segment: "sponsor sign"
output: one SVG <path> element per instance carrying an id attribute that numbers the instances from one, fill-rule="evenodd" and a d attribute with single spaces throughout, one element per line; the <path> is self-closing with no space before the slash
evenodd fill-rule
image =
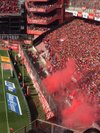
<path id="1" fill-rule="evenodd" d="M 78 17 L 82 17 L 82 12 L 78 12 Z"/>
<path id="2" fill-rule="evenodd" d="M 73 11 L 73 16 L 77 16 L 78 12 L 77 11 Z"/>
<path id="3" fill-rule="evenodd" d="M 5 84 L 6 90 L 10 91 L 15 93 L 16 91 L 15 84 L 11 82 L 7 81 L 5 81 Z"/>
<path id="4" fill-rule="evenodd" d="M 100 18 L 96 17 L 95 16 L 94 20 L 99 21 L 100 21 Z"/>
<path id="5" fill-rule="evenodd" d="M 10 110 L 20 115 L 22 115 L 22 113 L 19 101 L 18 97 L 9 93 L 6 93 L 7 103 L 9 111 Z"/>
<path id="6" fill-rule="evenodd" d="M 1 56 L 1 61 L 4 62 L 10 63 L 10 58 L 5 56 Z"/>
<path id="7" fill-rule="evenodd" d="M 95 16 L 94 20 L 99 21 L 100 21 L 100 12 L 96 12 L 95 15 Z"/>
<path id="8" fill-rule="evenodd" d="M 88 13 L 84 12 L 83 13 L 83 18 L 88 18 Z"/>
<path id="9" fill-rule="evenodd" d="M 94 20 L 94 14 L 90 13 L 89 14 L 88 18 L 92 20 L 93 18 Z"/>

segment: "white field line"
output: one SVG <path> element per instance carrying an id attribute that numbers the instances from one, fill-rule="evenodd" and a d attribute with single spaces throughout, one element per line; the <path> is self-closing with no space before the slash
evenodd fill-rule
<path id="1" fill-rule="evenodd" d="M 3 71 L 2 64 L 1 62 L 1 67 L 2 77 L 3 89 L 4 96 L 5 102 L 4 100 L 5 108 L 6 118 L 7 124 L 7 128 L 8 132 L 6 133 L 10 133 L 9 127 L 8 116 L 7 109 L 7 105 L 5 93 L 4 81 L 3 78 L 4 80 Z"/>

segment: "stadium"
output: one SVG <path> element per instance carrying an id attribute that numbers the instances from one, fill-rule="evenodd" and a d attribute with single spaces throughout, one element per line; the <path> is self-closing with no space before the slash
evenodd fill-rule
<path id="1" fill-rule="evenodd" d="M 100 1 L 98 0 L 26 0 L 1 0 L 0 3 L 0 106 L 0 133 L 100 133 Z"/>

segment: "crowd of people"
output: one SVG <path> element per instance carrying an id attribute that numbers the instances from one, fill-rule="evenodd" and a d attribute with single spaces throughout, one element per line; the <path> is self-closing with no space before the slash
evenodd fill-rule
<path id="1" fill-rule="evenodd" d="M 60 92 L 57 92 L 57 95 L 54 95 L 54 98 L 59 97 L 62 99 L 67 98 L 68 104 L 72 104 L 69 102 L 74 98 L 80 96 L 78 95 L 83 95 L 87 102 L 91 103 L 91 105 L 96 105 L 97 109 L 97 121 L 100 122 L 100 117 L 99 119 L 98 114 L 100 107 L 100 59 L 100 24 L 96 22 L 90 21 L 88 20 L 76 19 L 71 22 L 62 26 L 56 30 L 55 30 L 46 36 L 43 40 L 45 47 L 48 51 L 49 59 L 45 59 L 51 63 L 50 67 L 48 67 L 48 71 L 52 74 L 67 67 L 67 63 L 70 58 L 74 59 L 76 63 L 76 69 L 72 79 L 71 83 L 67 86 L 68 88 L 64 90 L 60 90 Z M 60 105 L 60 104 L 57 99 L 58 105 L 59 107 Z M 66 100 L 63 101 L 65 103 Z M 62 101 L 61 103 L 62 106 Z"/>
<path id="2" fill-rule="evenodd" d="M 28 1 L 28 7 L 30 8 L 34 8 L 38 10 L 39 8 L 46 9 L 47 11 L 48 8 L 55 7 L 56 3 L 52 3 L 48 4 L 48 3 L 43 4 L 43 3 L 34 4 L 33 0 L 32 2 L 31 0 L 29 3 Z"/>
<path id="3" fill-rule="evenodd" d="M 90 94 L 90 91 L 95 92 L 91 90 L 96 90 L 97 93 L 100 89 L 100 53 L 99 48 L 100 50 L 100 43 L 99 45 L 100 39 L 100 26 L 95 23 L 97 22 L 86 22 L 85 20 L 81 20 L 77 19 L 70 23 L 63 26 L 52 32 L 48 35 L 45 37 L 43 41 L 45 46 L 48 51 L 49 57 L 49 61 L 51 65 L 50 69 L 48 66 L 48 70 L 51 74 L 66 67 L 67 62 L 69 58 L 73 58 L 76 62 L 76 67 L 77 65 L 76 72 L 83 74 L 82 75 L 82 80 L 80 80 L 81 87 L 86 88 L 88 88 Z"/>
<path id="4" fill-rule="evenodd" d="M 66 104 L 65 101 L 67 101 L 69 105 L 73 99 L 78 97 L 78 95 L 83 95 L 86 99 L 92 105 L 96 105 L 98 108 L 96 113 L 97 117 L 97 121 L 95 122 L 99 123 L 100 121 L 98 115 L 100 103 L 100 53 L 99 48 L 100 50 L 100 43 L 99 45 L 100 39 L 100 24 L 97 22 L 92 21 L 88 20 L 76 19 L 71 22 L 67 24 L 65 24 L 52 32 L 50 34 L 46 35 L 42 42 L 48 52 L 48 58 L 43 57 L 47 60 L 45 61 L 50 63 L 50 67 L 46 66 L 48 67 L 48 72 L 52 74 L 67 67 L 67 63 L 70 58 L 74 59 L 76 64 L 76 68 L 70 83 L 68 84 L 67 88 L 61 89 L 60 92 L 57 92 L 52 95 L 55 99 L 57 98 L 58 105 L 61 106 L 57 97 L 60 96 L 60 99 L 64 99 L 65 100 L 60 102 L 62 106 L 62 102 Z M 41 79 L 45 79 L 41 75 L 43 71 L 43 66 L 42 68 L 39 64 L 40 60 L 39 55 L 34 55 L 32 51 L 28 51 L 28 55 L 31 61 L 39 75 Z"/>
<path id="5" fill-rule="evenodd" d="M 28 29 L 31 30 L 36 30 L 45 32 L 49 30 L 50 30 L 50 28 L 38 26 L 32 25 L 28 25 Z"/>
<path id="6" fill-rule="evenodd" d="M 40 78 L 42 79 L 46 77 L 46 74 L 44 69 L 41 63 L 40 57 L 38 53 L 36 52 L 35 54 L 32 50 L 28 50 L 27 53 L 31 62 L 35 69 Z"/>
<path id="7" fill-rule="evenodd" d="M 68 57 L 72 57 L 76 59 L 78 68 L 80 71 L 87 70 L 92 70 L 99 66 L 99 54 L 98 50 L 99 48 L 100 34 L 99 25 L 97 26 L 94 21 L 94 24 L 89 24 L 89 23 L 82 20 L 77 19 L 72 22 L 68 24 L 66 24 L 60 28 L 59 28 L 48 35 L 44 38 L 45 47 L 47 48 L 50 54 L 50 59 L 49 59 L 53 67 L 51 68 L 53 69 L 52 71 L 54 72 L 65 67 L 66 66 L 66 62 L 68 59 Z"/>
<path id="8" fill-rule="evenodd" d="M 44 43 L 46 50 L 47 48 L 49 58 L 45 60 L 48 62 L 50 62 L 50 67 L 48 67 L 48 70 L 51 74 L 59 70 L 61 70 L 67 66 L 67 62 L 69 58 L 71 58 L 75 59 L 76 63 L 76 72 L 81 73 L 82 77 L 82 80 L 80 80 L 80 84 L 84 86 L 86 88 L 88 88 L 89 85 L 89 91 L 93 89 L 97 88 L 97 90 L 100 90 L 100 74 L 99 76 L 100 70 L 100 55 L 99 51 L 100 47 L 99 43 L 100 39 L 100 27 L 98 23 L 86 20 L 83 20 L 77 19 L 69 23 L 64 25 L 56 30 L 55 30 L 48 35 L 43 39 L 43 43 Z M 37 55 L 35 57 L 34 54 L 30 51 L 29 50 L 28 54 L 36 69 L 38 69 L 39 73 L 41 73 L 43 69 L 43 68 L 40 67 L 39 69 L 38 65 L 39 59 Z M 85 85 L 88 84 L 87 86 Z"/>
<path id="9" fill-rule="evenodd" d="M 89 0 L 83 1 L 85 0 L 71 0 L 70 5 L 70 6 L 77 7 L 81 7 L 79 8 L 86 7 L 86 9 L 96 9 L 100 10 L 100 1 L 98 0 L 92 0 L 92 2 Z"/>
<path id="10" fill-rule="evenodd" d="M 19 8 L 18 4 L 19 0 L 13 1 L 15 0 L 2 0 L 2 2 L 0 2 L 0 14 L 5 13 L 18 13 L 19 12 Z"/>
<path id="11" fill-rule="evenodd" d="M 44 16 L 35 14 L 32 12 L 28 12 L 28 17 L 34 20 L 40 20 L 42 22 L 47 21 L 52 19 L 52 18 L 57 16 L 57 14 L 53 14 L 50 16 Z"/>

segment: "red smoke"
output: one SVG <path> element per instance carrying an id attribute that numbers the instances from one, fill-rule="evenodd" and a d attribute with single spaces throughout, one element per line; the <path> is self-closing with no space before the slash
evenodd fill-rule
<path id="1" fill-rule="evenodd" d="M 64 69 L 55 73 L 50 76 L 49 76 L 43 81 L 49 93 L 52 94 L 56 92 L 58 92 L 57 95 L 54 95 L 55 100 L 57 105 L 60 112 L 62 123 L 65 126 L 69 128 L 77 129 L 84 128 L 84 129 L 91 126 L 96 119 L 95 116 L 96 109 L 94 104 L 90 104 L 89 101 L 89 97 L 86 93 L 85 90 L 81 90 L 83 89 L 79 87 L 78 82 L 78 81 L 81 77 L 80 72 L 78 75 L 78 72 L 76 70 L 76 65 L 74 60 L 73 59 L 69 59 L 67 63 L 67 67 Z M 65 87 L 65 91 L 64 89 Z"/>
<path id="2" fill-rule="evenodd" d="M 81 128 L 85 128 L 90 127 L 95 120 L 95 110 L 96 112 L 95 107 L 93 104 L 92 106 L 88 104 L 82 95 L 77 98 L 79 99 L 73 99 L 72 105 L 68 108 L 66 108 L 63 110 L 62 111 L 62 117 L 63 125 L 71 128 L 79 128 L 77 129 Z"/>
<path id="3" fill-rule="evenodd" d="M 47 77 L 47 78 L 43 80 L 45 81 L 43 81 L 46 87 L 49 92 L 49 93 L 53 93 L 59 90 L 60 89 L 62 89 L 66 87 L 66 84 L 70 82 L 71 80 L 71 78 L 76 68 L 75 65 L 75 61 L 73 59 L 69 59 L 67 65 L 68 66 L 64 69 L 60 71 L 58 71 L 52 75 Z"/>

